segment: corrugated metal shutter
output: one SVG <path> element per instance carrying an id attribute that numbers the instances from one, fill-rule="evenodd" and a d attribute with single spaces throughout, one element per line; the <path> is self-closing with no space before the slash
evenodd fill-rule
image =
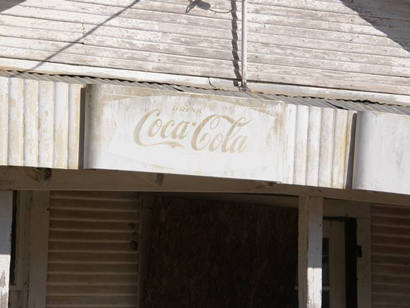
<path id="1" fill-rule="evenodd" d="M 398 307 L 410 307 L 410 209 L 397 207 L 377 205 L 372 207 L 372 303 L 372 307 Z"/>
<path id="2" fill-rule="evenodd" d="M 57 192 L 50 195 L 50 221 L 48 267 L 47 300 L 47 308 L 63 308 L 74 307 L 100 308 L 107 307 L 126 308 L 137 307 L 138 255 L 139 205 L 137 194 L 132 193 L 81 192 Z"/>

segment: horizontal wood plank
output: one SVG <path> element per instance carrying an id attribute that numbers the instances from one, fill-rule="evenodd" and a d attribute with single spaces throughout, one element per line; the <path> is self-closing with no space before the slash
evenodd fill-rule
<path id="1" fill-rule="evenodd" d="M 66 296 L 68 295 L 60 296 L 47 296 L 47 306 L 55 304 L 63 305 L 66 304 L 75 305 L 75 307 L 81 307 L 81 305 L 101 305 L 99 304 L 112 305 L 109 307 L 114 307 L 118 305 L 125 305 L 123 304 L 132 305 L 130 304 L 136 305 L 137 301 L 136 296 L 124 296 L 120 295 L 116 296 L 112 296 L 111 294 L 107 294 L 103 295 L 99 294 L 100 295 L 92 295 L 88 296 L 80 295 Z"/>
<path id="2" fill-rule="evenodd" d="M 34 168 L 0 167 L 0 189 L 5 190 L 30 190 L 41 191 L 45 190 L 64 191 L 109 191 L 122 192 L 146 192 L 225 193 L 267 195 L 271 194 L 288 195 L 301 195 L 308 194 L 314 196 L 322 196 L 326 198 L 376 203 L 382 202 L 393 205 L 410 206 L 410 196 L 391 193 L 345 189 L 319 188 L 305 186 L 281 184 L 273 182 L 261 181 L 232 179 L 209 177 L 166 174 L 101 170 L 66 170 L 52 169 L 50 175 L 45 182 L 44 170 Z"/>
<path id="3" fill-rule="evenodd" d="M 91 211 L 86 209 L 79 211 L 75 210 L 63 209 L 56 209 L 58 208 L 50 210 L 50 215 L 51 219 L 57 218 L 66 219 L 77 219 L 80 221 L 88 220 L 105 221 L 117 221 L 115 220 L 133 222 L 137 220 L 138 214 L 134 211 L 123 212 L 109 211 Z"/>
<path id="4" fill-rule="evenodd" d="M 68 221 L 62 220 L 50 220 L 50 229 L 57 231 L 70 231 L 68 230 L 77 231 L 86 231 L 84 230 L 93 231 L 105 231 L 109 230 L 112 232 L 122 232 L 133 231 L 139 224 L 132 222 L 118 222 L 84 221 L 66 220 Z"/>
<path id="5" fill-rule="evenodd" d="M 136 285 L 118 285 L 110 286 L 108 289 L 107 286 L 75 286 L 77 285 L 68 286 L 48 285 L 47 289 L 50 296 L 55 296 L 60 294 L 69 295 L 74 294 L 78 295 L 80 294 L 84 294 L 84 296 L 89 296 L 89 294 L 99 294 L 103 295 L 108 293 L 117 294 L 114 296 L 120 296 L 124 295 L 135 296 Z"/>
<path id="6" fill-rule="evenodd" d="M 117 274 L 109 273 L 111 274 L 103 273 L 90 273 L 80 274 L 76 273 L 72 274 L 60 273 L 55 274 L 49 272 L 47 281 L 50 283 L 88 283 L 92 284 L 96 283 L 100 283 L 108 285 L 111 283 L 114 284 L 128 282 L 132 282 L 137 283 L 137 275 L 133 272 L 128 272 L 126 273 L 115 273 Z"/>
<path id="7" fill-rule="evenodd" d="M 210 3 L 210 9 L 206 10 L 196 7 L 188 11 L 188 3 L 184 0 L 127 1 L 89 0 L 65 1 L 28 0 L 10 7 L 0 14 L 0 56 L 4 58 L 37 61 L 71 66 L 86 65 L 108 69 L 119 69 L 134 72 L 149 72 L 228 79 L 236 79 L 240 77 L 235 67 L 239 65 L 241 26 L 241 1 Z M 382 5 L 383 11 L 369 0 L 345 5 L 339 1 L 317 1 L 313 2 L 281 0 L 273 2 L 266 0 L 256 0 L 249 3 L 249 79 L 256 82 L 279 83 L 395 94 L 410 95 L 410 39 L 408 29 L 410 25 L 409 8 L 395 1 L 395 6 Z"/>
<path id="8" fill-rule="evenodd" d="M 74 273 L 83 274 L 118 274 L 122 273 L 126 274 L 131 275 L 131 274 L 138 275 L 138 264 L 130 264 L 126 263 L 122 264 L 112 264 L 108 263 L 102 264 L 89 264 L 67 263 L 57 263 L 51 262 L 48 266 L 48 272 L 54 274 L 59 274 L 66 273 L 76 274 Z"/>

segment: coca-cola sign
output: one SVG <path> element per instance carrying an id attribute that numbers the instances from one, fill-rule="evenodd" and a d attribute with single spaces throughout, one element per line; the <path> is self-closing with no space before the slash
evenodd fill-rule
<path id="1" fill-rule="evenodd" d="M 228 177 L 275 180 L 279 178 L 281 146 L 282 105 L 256 101 L 251 99 L 220 97 L 111 86 L 94 86 L 90 92 L 86 110 L 86 136 L 85 167 L 111 169 Z"/>
<path id="2" fill-rule="evenodd" d="M 156 108 L 144 114 L 138 122 L 134 131 L 134 137 L 135 143 L 139 146 L 148 146 L 167 145 L 171 147 L 189 148 L 195 151 L 208 151 L 212 152 L 219 151 L 225 153 L 240 153 L 245 151 L 249 137 L 246 134 L 245 127 L 251 122 L 244 117 L 240 117 L 236 119 L 226 115 L 218 114 L 212 114 L 205 117 L 198 122 L 183 120 L 166 119 L 162 115 L 160 109 Z"/>

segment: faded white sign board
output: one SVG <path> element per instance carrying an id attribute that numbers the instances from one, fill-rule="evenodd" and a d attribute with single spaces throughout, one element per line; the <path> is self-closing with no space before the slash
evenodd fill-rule
<path id="1" fill-rule="evenodd" d="M 283 104 L 254 103 L 252 100 L 190 94 L 183 94 L 148 89 L 108 86 L 94 86 L 89 92 L 86 110 L 86 133 L 85 168 L 96 168 L 199 175 L 238 178 L 276 180 L 281 180 L 281 175 L 278 166 L 280 151 L 278 142 L 283 109 Z"/>
<path id="2" fill-rule="evenodd" d="M 346 184 L 350 147 L 352 112 L 335 108 L 323 108 L 312 106 L 287 104 L 282 101 L 262 100 L 249 97 L 239 97 L 183 93 L 172 91 L 108 85 L 95 85 L 88 89 L 85 120 L 84 168 L 122 170 L 209 176 L 274 181 L 291 184 L 344 188 Z"/>
<path id="3" fill-rule="evenodd" d="M 405 194 L 410 194 L 410 117 L 406 115 L 402 115 L 374 112 L 358 112 L 355 151 L 355 158 L 353 178 L 353 188 L 358 189 L 380 191 Z"/>

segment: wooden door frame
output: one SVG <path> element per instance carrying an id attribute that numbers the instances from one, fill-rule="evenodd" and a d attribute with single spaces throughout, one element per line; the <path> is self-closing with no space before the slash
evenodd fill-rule
<path id="1" fill-rule="evenodd" d="M 0 188 L 27 190 L 34 190 L 33 195 L 37 196 L 32 203 L 46 207 L 35 211 L 43 222 L 40 229 L 33 230 L 33 234 L 41 232 L 43 235 L 40 243 L 47 243 L 48 229 L 48 193 L 53 190 L 114 191 L 198 193 L 219 195 L 227 193 L 238 196 L 246 196 L 251 199 L 257 196 L 263 198 L 273 198 L 286 199 L 299 196 L 309 196 L 310 199 L 321 200 L 323 210 L 313 215 L 329 216 L 356 217 L 358 224 L 358 245 L 362 245 L 363 257 L 358 260 L 358 268 L 362 270 L 358 274 L 358 296 L 359 307 L 370 307 L 370 288 L 371 284 L 370 267 L 370 212 L 369 207 L 361 202 L 368 202 L 398 204 L 410 204 L 410 196 L 348 190 L 340 190 L 291 185 L 286 185 L 269 182 L 172 175 L 114 171 L 74 170 L 60 170 L 8 167 L 0 167 Z M 46 272 L 40 273 L 38 268 L 47 268 L 47 255 L 45 248 L 42 256 L 38 256 L 38 260 L 42 260 L 42 265 L 32 269 L 34 277 L 38 273 L 40 283 L 30 283 L 30 294 L 39 294 L 37 300 L 34 295 L 29 299 L 33 301 L 32 307 L 44 307 L 34 303 L 41 302 L 41 294 L 45 294 L 46 286 Z M 44 222 L 47 219 L 47 228 Z M 33 291 L 36 287 L 39 291 Z"/>

